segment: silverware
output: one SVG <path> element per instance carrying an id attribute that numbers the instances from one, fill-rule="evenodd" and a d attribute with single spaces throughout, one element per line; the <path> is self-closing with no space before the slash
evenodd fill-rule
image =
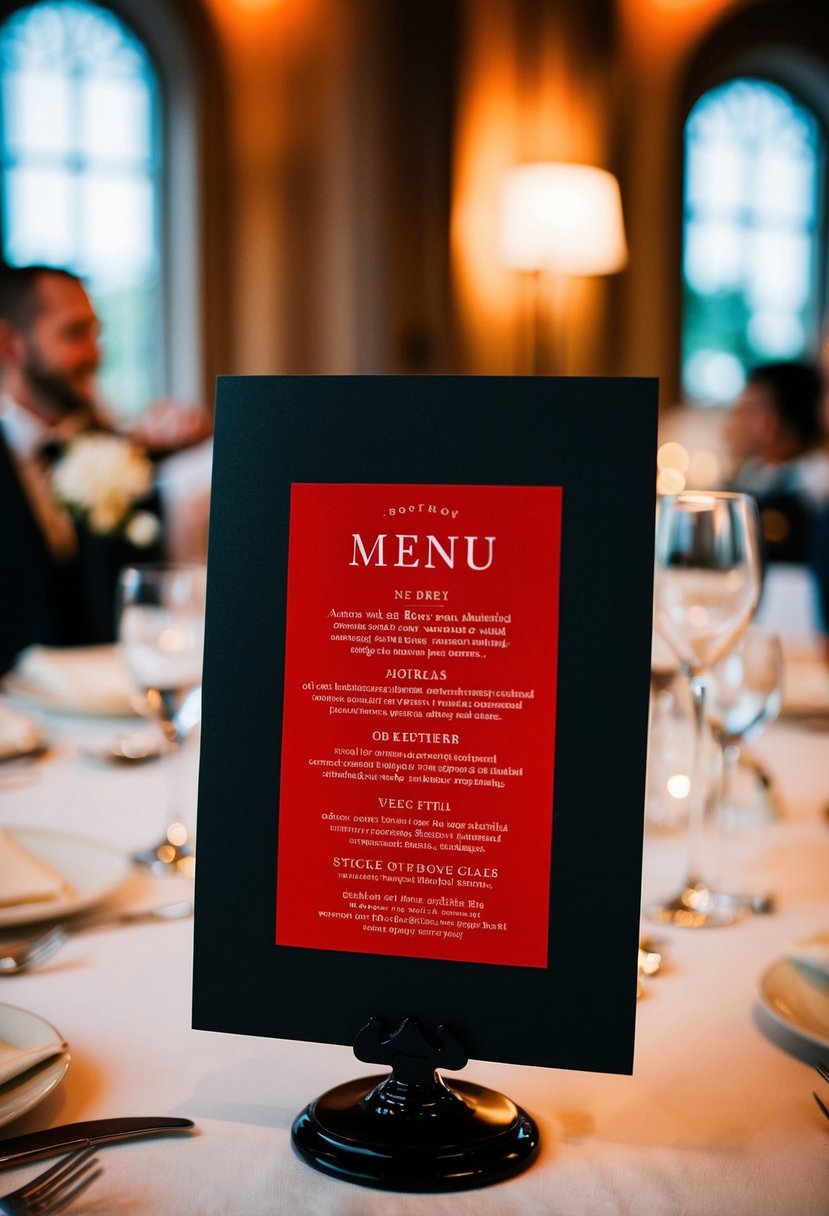
<path id="1" fill-rule="evenodd" d="M 764 893 L 748 894 L 739 894 L 734 897 L 741 905 L 754 914 L 759 915 L 769 914 L 776 911 L 776 903 L 775 896 L 769 892 Z"/>
<path id="2" fill-rule="evenodd" d="M 164 740 L 154 732 L 145 731 L 120 732 L 111 738 L 106 744 L 96 747 L 87 747 L 83 749 L 84 754 L 91 759 L 99 761 L 125 765 L 136 764 L 159 759 L 165 751 L 166 745 Z"/>
<path id="3" fill-rule="evenodd" d="M 817 1063 L 814 1067 L 823 1080 L 829 1082 L 829 1069 L 821 1063 Z M 829 1121 L 829 1110 L 817 1093 L 813 1091 L 813 1096 L 819 1108 Z"/>
<path id="4" fill-rule="evenodd" d="M 70 1154 L 28 1183 L 0 1199 L 0 1211 L 7 1216 L 50 1216 L 63 1211 L 94 1181 L 100 1176 L 102 1170 L 93 1154 L 95 1150 L 88 1145 Z"/>
<path id="5" fill-rule="evenodd" d="M 48 959 L 65 943 L 71 933 L 119 924 L 129 924 L 157 920 L 180 919 L 192 915 L 193 906 L 191 901 L 181 901 L 150 909 L 87 915 L 54 925 L 36 936 L 0 947 L 0 976 L 20 973 Z"/>
<path id="6" fill-rule="evenodd" d="M 0 1141 L 0 1169 L 53 1156 L 66 1151 L 92 1146 L 99 1146 L 139 1136 L 194 1130 L 194 1123 L 189 1119 L 173 1117 L 122 1117 L 118 1118 L 93 1120 L 64 1125 Z"/>
<path id="7" fill-rule="evenodd" d="M 193 912 L 193 903 L 187 899 L 146 909 L 127 910 L 122 912 L 110 912 L 85 914 L 62 923 L 66 932 L 83 931 L 119 924 L 130 924 L 158 920 L 176 920 L 191 916 Z"/>
<path id="8" fill-rule="evenodd" d="M 68 935 L 62 925 L 56 925 L 36 937 L 12 943 L 5 947 L 0 948 L 0 975 L 9 975 L 24 971 L 45 961 L 55 953 L 66 940 Z"/>

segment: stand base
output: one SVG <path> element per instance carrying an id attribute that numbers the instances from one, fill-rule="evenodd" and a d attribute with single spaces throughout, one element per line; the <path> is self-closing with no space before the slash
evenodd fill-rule
<path id="1" fill-rule="evenodd" d="M 422 1192 L 457 1191 L 490 1185 L 519 1173 L 531 1163 L 539 1147 L 538 1129 L 530 1117 L 503 1094 L 460 1080 L 447 1087 L 439 1077 L 437 1086 L 407 1087 L 406 1094 L 396 1092 L 394 1078 L 366 1077 L 338 1086 L 314 1101 L 296 1118 L 291 1134 L 296 1149 L 308 1164 L 328 1175 L 369 1187 L 395 1191 Z"/>

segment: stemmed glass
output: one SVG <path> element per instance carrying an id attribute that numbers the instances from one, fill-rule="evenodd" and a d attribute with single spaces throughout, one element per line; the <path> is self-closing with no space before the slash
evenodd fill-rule
<path id="1" fill-rule="evenodd" d="M 657 516 L 654 607 L 656 627 L 673 650 L 689 683 L 694 713 L 694 747 L 689 797 L 688 868 L 684 886 L 674 897 L 650 910 L 655 919 L 685 927 L 711 927 L 731 924 L 745 912 L 741 901 L 712 889 L 703 878 L 701 864 L 708 769 L 707 748 L 706 694 L 710 668 L 734 645 L 757 607 L 760 590 L 759 526 L 756 505 L 747 495 L 722 492 L 688 493 L 660 500 Z"/>
<path id="2" fill-rule="evenodd" d="M 168 744 L 168 817 L 162 840 L 135 855 L 135 860 L 152 868 L 157 873 L 186 872 L 193 865 L 194 847 L 192 836 L 185 824 L 179 794 L 179 751 L 199 718 L 197 702 L 200 690 L 203 652 L 206 574 L 203 566 L 172 564 L 127 567 L 120 573 L 117 628 L 124 661 L 141 693 L 147 710 L 160 726 Z"/>
<path id="3" fill-rule="evenodd" d="M 781 643 L 776 634 L 754 627 L 746 632 L 736 647 L 716 665 L 712 672 L 709 715 L 712 732 L 722 751 L 722 773 L 718 806 L 720 819 L 733 809 L 734 778 L 741 756 L 741 746 L 757 737 L 766 724 L 778 717 L 782 702 L 783 662 Z"/>

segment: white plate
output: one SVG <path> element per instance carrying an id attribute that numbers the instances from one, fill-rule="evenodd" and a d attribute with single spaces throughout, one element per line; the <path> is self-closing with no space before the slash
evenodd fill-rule
<path id="1" fill-rule="evenodd" d="M 0 1126 L 20 1117 L 45 1098 L 62 1080 L 68 1068 L 70 1059 L 69 1051 L 65 1049 L 60 1053 L 0 1086 Z M 63 1036 L 50 1023 L 30 1012 L 5 1004 L 0 1004 L 0 1039 L 10 1046 L 24 1049 L 37 1046 L 52 1039 L 62 1040 Z"/>
<path id="2" fill-rule="evenodd" d="M 829 979 L 816 970 L 808 968 L 789 959 L 780 959 L 769 967 L 761 978 L 758 999 L 760 1005 L 775 1027 L 807 1048 L 817 1047 L 825 1054 L 829 1046 Z"/>
<path id="3" fill-rule="evenodd" d="M 120 885 L 130 871 L 130 861 L 126 855 L 108 845 L 88 839 L 36 828 L 11 827 L 7 829 L 23 847 L 53 867 L 70 885 L 73 895 L 62 898 L 0 908 L 0 928 L 65 917 L 84 910 L 101 901 Z"/>

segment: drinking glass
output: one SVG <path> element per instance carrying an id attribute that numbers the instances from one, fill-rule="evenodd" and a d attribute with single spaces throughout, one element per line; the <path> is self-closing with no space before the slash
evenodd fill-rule
<path id="1" fill-rule="evenodd" d="M 694 740 L 688 815 L 688 866 L 684 886 L 675 896 L 650 910 L 655 919 L 685 927 L 709 927 L 732 924 L 746 910 L 739 900 L 712 889 L 703 877 L 701 864 L 706 794 L 708 784 L 706 698 L 709 669 L 735 644 L 756 610 L 760 591 L 759 528 L 756 503 L 746 495 L 722 492 L 688 493 L 659 500 L 656 531 L 654 609 L 656 627 L 673 650 L 688 681 L 694 713 Z"/>
<path id="2" fill-rule="evenodd" d="M 740 641 L 712 670 L 709 694 L 709 716 L 712 732 L 722 751 L 722 767 L 718 811 L 719 820 L 724 823 L 729 817 L 738 818 L 734 795 L 735 777 L 740 759 L 742 745 L 757 737 L 767 723 L 778 716 L 782 702 L 783 660 L 781 644 L 777 635 L 754 626 L 745 633 Z"/>
<path id="3" fill-rule="evenodd" d="M 118 608 L 118 629 L 121 651 L 127 667 L 142 694 L 146 709 L 161 727 L 168 744 L 167 760 L 168 792 L 167 824 L 161 841 L 135 855 L 135 860 L 152 868 L 157 874 L 192 869 L 194 853 L 193 833 L 186 827 L 180 788 L 180 749 L 197 722 L 203 656 L 206 571 L 201 565 L 168 564 L 127 567 L 120 574 Z"/>

